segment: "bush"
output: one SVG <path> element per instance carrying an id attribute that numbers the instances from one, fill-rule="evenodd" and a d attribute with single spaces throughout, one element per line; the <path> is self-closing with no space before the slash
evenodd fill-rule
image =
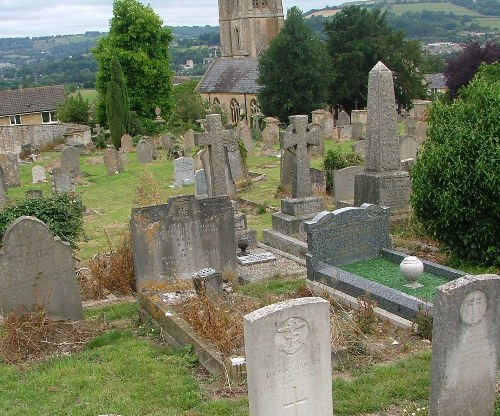
<path id="1" fill-rule="evenodd" d="M 86 123 L 88 120 L 89 107 L 88 100 L 84 100 L 79 91 L 77 94 L 72 95 L 68 96 L 64 102 L 60 104 L 57 110 L 57 116 L 60 121 L 65 122 Z"/>
<path id="2" fill-rule="evenodd" d="M 58 236 L 63 240 L 68 242 L 75 248 L 76 242 L 84 235 L 83 224 L 83 217 L 84 207 L 79 196 L 75 194 L 67 193 L 61 193 L 45 198 L 27 198 L 5 207 L 0 212 L 0 241 L 3 237 L 6 229 L 17 218 L 23 216 L 33 216 L 45 223 L 52 233 Z"/>
<path id="3" fill-rule="evenodd" d="M 327 152 L 324 160 L 323 167 L 326 172 L 326 185 L 328 193 L 333 191 L 333 170 L 342 169 L 351 166 L 361 166 L 364 162 L 362 156 L 358 153 L 343 153 L 338 149 L 332 149 Z"/>
<path id="4" fill-rule="evenodd" d="M 427 232 L 435 238 L 448 246 L 458 259 L 496 265 L 500 264 L 500 125 L 498 121 L 498 108 L 500 108 L 500 63 L 482 66 L 472 83 L 460 91 L 458 100 L 449 105 L 440 101 L 434 103 L 430 112 L 428 138 L 419 152 L 417 162 L 412 171 L 412 181 L 413 191 L 411 202 L 417 219 L 421 221 Z"/>

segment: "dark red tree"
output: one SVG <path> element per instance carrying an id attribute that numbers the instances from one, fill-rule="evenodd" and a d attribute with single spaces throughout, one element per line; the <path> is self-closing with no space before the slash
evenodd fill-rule
<path id="1" fill-rule="evenodd" d="M 459 55 L 455 57 L 448 59 L 443 73 L 445 77 L 450 98 L 456 98 L 459 89 L 463 86 L 468 85 L 473 78 L 482 62 L 489 64 L 500 61 L 500 43 L 497 41 L 490 41 L 481 46 L 475 39 L 467 43 Z"/>

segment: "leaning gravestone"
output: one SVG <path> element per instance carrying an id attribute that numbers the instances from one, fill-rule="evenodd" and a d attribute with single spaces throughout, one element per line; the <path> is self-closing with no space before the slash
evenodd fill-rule
<path id="1" fill-rule="evenodd" d="M 53 169 L 50 173 L 51 187 L 53 193 L 68 192 L 74 192 L 75 190 L 74 176 L 74 172 L 57 167 Z"/>
<path id="2" fill-rule="evenodd" d="M 114 148 L 111 148 L 106 150 L 104 157 L 103 157 L 106 168 L 108 175 L 115 175 L 120 173 L 124 171 L 124 167 L 123 163 L 122 154 Z"/>
<path id="3" fill-rule="evenodd" d="M 138 162 L 141 164 L 145 164 L 150 163 L 153 161 L 153 148 L 150 143 L 149 143 L 145 140 L 141 139 L 136 148 Z"/>
<path id="4" fill-rule="evenodd" d="M 69 244 L 54 236 L 44 223 L 34 217 L 24 216 L 15 220 L 5 231 L 2 250 L 0 252 L 0 303 L 1 311 L 4 316 L 10 311 L 23 307 L 30 311 L 35 304 L 39 304 L 45 308 L 49 316 L 54 318 L 78 320 L 83 319 L 83 312 L 71 248 Z"/>
<path id="5" fill-rule="evenodd" d="M 362 166 L 352 166 L 333 171 L 333 183 L 334 203 L 335 209 L 350 207 L 354 205 L 354 193 L 355 175 L 363 171 L 364 167 Z"/>
<path id="6" fill-rule="evenodd" d="M 329 416 L 333 415 L 331 363 L 330 318 L 330 304 L 325 299 L 314 297 L 293 299 L 267 306 L 244 316 L 245 355 L 247 367 L 247 375 L 250 416 L 304 415 Z"/>
<path id="7" fill-rule="evenodd" d="M 269 151 L 273 150 L 274 146 L 279 143 L 279 120 L 271 117 L 266 117 L 263 121 L 267 124 L 262 133 L 263 142 L 264 146 L 264 150 Z"/>
<path id="8" fill-rule="evenodd" d="M 124 150 L 125 151 L 131 151 L 133 148 L 133 137 L 128 134 L 126 134 L 121 137 L 121 142 L 120 149 Z"/>
<path id="9" fill-rule="evenodd" d="M 4 177 L 4 172 L 2 167 L 0 165 L 0 203 L 4 202 L 7 198 L 7 188 Z"/>
<path id="10" fill-rule="evenodd" d="M 207 181 L 204 169 L 200 169 L 195 172 L 195 195 L 197 196 L 204 197 L 208 196 L 208 190 Z"/>
<path id="11" fill-rule="evenodd" d="M 21 185 L 20 178 L 19 164 L 18 159 L 18 155 L 13 153 L 4 153 L 0 155 L 0 167 L 3 168 L 4 176 L 5 183 L 7 187 L 18 187 Z"/>
<path id="12" fill-rule="evenodd" d="M 242 120 L 239 125 L 238 134 L 239 138 L 242 142 L 243 143 L 248 155 L 252 155 L 253 153 L 253 144 L 251 132 L 250 128 L 247 121 L 246 120 Z"/>
<path id="13" fill-rule="evenodd" d="M 234 273 L 236 265 L 236 250 L 233 207 L 228 196 L 198 199 L 193 195 L 170 198 L 167 204 L 132 209 L 131 229 L 136 281 L 138 289 L 145 286 L 150 282 L 180 279 L 191 279 L 193 273 L 203 268 L 208 267 L 225 272 Z"/>
<path id="14" fill-rule="evenodd" d="M 479 275 L 477 276 L 465 276 L 437 288 L 433 309 L 433 328 L 430 401 L 429 416 L 492 416 L 494 413 L 500 341 L 500 277 L 496 275 Z"/>
<path id="15" fill-rule="evenodd" d="M 32 182 L 33 184 L 40 183 L 44 183 L 47 181 L 46 176 L 45 168 L 43 166 L 37 165 L 32 168 Z"/>
<path id="16" fill-rule="evenodd" d="M 79 150 L 72 146 L 67 146 L 62 150 L 61 155 L 61 168 L 68 171 L 73 171 L 74 177 L 78 177 L 80 174 L 80 154 Z"/>
<path id="17" fill-rule="evenodd" d="M 194 170 L 193 159 L 190 157 L 181 157 L 174 160 L 174 176 L 175 178 L 174 187 L 180 187 L 184 185 L 189 185 L 194 183 Z"/>
<path id="18" fill-rule="evenodd" d="M 379 61 L 369 73 L 368 88 L 368 104 L 366 142 L 365 170 L 361 173 L 356 175 L 354 205 L 359 206 L 366 203 L 389 207 L 396 211 L 408 208 L 411 191 L 411 184 L 409 174 L 400 170 L 399 143 L 399 135 L 397 123 L 397 114 L 395 110 L 395 98 L 393 76 L 392 71 Z"/>

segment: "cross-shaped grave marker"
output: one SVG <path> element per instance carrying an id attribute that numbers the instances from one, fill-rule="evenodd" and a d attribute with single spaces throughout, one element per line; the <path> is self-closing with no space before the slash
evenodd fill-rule
<path id="1" fill-rule="evenodd" d="M 198 146 L 208 146 L 211 174 L 212 196 L 217 196 L 228 195 L 228 191 L 226 179 L 227 175 L 229 175 L 228 168 L 227 154 L 228 150 L 234 151 L 238 146 L 234 131 L 230 130 L 224 130 L 222 125 L 221 116 L 218 114 L 209 114 L 206 118 L 206 133 L 195 133 L 195 144 Z"/>
<path id="2" fill-rule="evenodd" d="M 297 390 L 297 386 L 293 386 L 294 394 L 294 401 L 293 401 L 289 403 L 283 404 L 283 408 L 285 411 L 292 410 L 293 410 L 293 416 L 299 416 L 299 405 L 304 404 L 302 403 L 307 403 L 308 399 L 308 397 L 307 397 L 300 399 L 298 397 Z"/>
<path id="3" fill-rule="evenodd" d="M 319 127 L 308 124 L 308 115 L 296 115 L 289 117 L 290 123 L 283 136 L 281 146 L 283 150 L 290 150 L 294 156 L 296 169 L 292 181 L 292 198 L 305 198 L 313 196 L 312 190 L 312 186 L 309 167 L 308 146 L 319 146 L 320 140 L 320 134 Z"/>

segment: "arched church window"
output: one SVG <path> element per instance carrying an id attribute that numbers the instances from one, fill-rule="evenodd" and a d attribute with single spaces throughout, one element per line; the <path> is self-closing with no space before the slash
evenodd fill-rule
<path id="1" fill-rule="evenodd" d="M 254 99 L 253 98 L 250 102 L 250 108 L 251 116 L 252 116 L 256 114 L 260 114 L 261 112 L 261 111 L 256 100 Z"/>
<path id="2" fill-rule="evenodd" d="M 252 0 L 252 4 L 254 8 L 258 7 L 259 5 L 259 0 Z"/>
<path id="3" fill-rule="evenodd" d="M 231 117 L 231 122 L 235 124 L 237 124 L 239 122 L 240 118 L 240 106 L 237 100 L 233 98 L 230 103 Z"/>
<path id="4" fill-rule="evenodd" d="M 220 106 L 220 101 L 216 96 L 213 100 L 213 104 L 216 106 Z"/>

